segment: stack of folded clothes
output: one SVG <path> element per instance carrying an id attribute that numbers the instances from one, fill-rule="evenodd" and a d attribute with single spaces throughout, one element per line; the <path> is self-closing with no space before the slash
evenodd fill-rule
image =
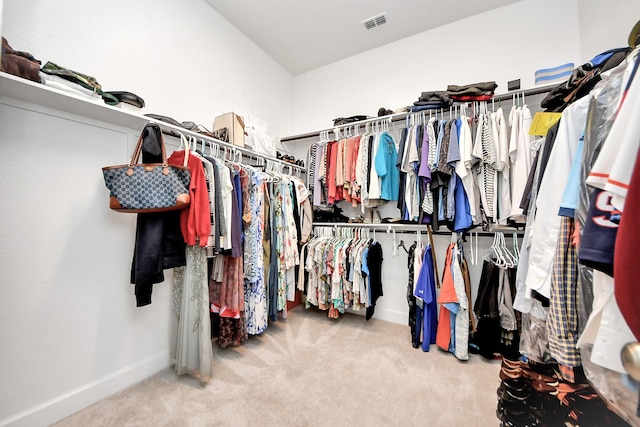
<path id="1" fill-rule="evenodd" d="M 421 96 L 419 97 L 418 101 L 414 102 L 413 106 L 411 109 L 412 112 L 417 112 L 426 110 L 433 109 L 447 108 L 452 105 L 452 100 L 448 93 L 444 91 L 430 91 L 428 92 L 422 92 Z"/>
<path id="2" fill-rule="evenodd" d="M 481 82 L 462 86 L 452 85 L 448 85 L 447 92 L 453 101 L 462 102 L 487 101 L 493 97 L 495 89 L 499 86 L 495 82 L 491 81 L 492 82 Z"/>
<path id="3" fill-rule="evenodd" d="M 498 397 L 497 415 L 501 422 L 500 426 L 582 426 L 622 426 L 626 424 L 620 417 L 609 409 L 583 375 L 576 375 L 576 383 L 563 382 L 557 364 L 537 364 L 504 358 L 500 373 L 501 382 L 497 391 Z"/>

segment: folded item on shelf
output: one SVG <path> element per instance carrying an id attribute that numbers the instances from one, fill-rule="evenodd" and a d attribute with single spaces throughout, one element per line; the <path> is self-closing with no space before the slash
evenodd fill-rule
<path id="1" fill-rule="evenodd" d="M 148 113 L 144 115 L 153 119 L 161 121 L 172 125 L 178 127 L 182 127 L 181 123 L 170 117 L 162 115 Z M 180 138 L 180 133 L 171 129 L 162 129 L 162 133 L 178 138 Z"/>
<path id="2" fill-rule="evenodd" d="M 225 129 L 225 132 L 216 133 L 210 131 L 204 126 L 200 124 L 197 124 L 191 121 L 184 121 L 183 121 L 180 126 L 188 130 L 202 134 L 210 137 L 222 140 L 215 135 L 221 135 L 226 134 L 226 127 L 221 129 Z M 224 141 L 224 142 L 228 142 L 228 135 Z"/>
<path id="3" fill-rule="evenodd" d="M 418 100 L 419 102 L 423 102 L 438 101 L 447 104 L 451 104 L 451 99 L 449 95 L 446 91 L 428 91 L 426 92 L 422 92 Z M 414 105 L 418 105 L 415 102 Z"/>
<path id="4" fill-rule="evenodd" d="M 485 93 L 487 94 L 473 95 L 452 95 L 452 99 L 457 102 L 478 102 L 491 100 L 492 96 L 493 98 L 493 93 Z"/>
<path id="5" fill-rule="evenodd" d="M 180 122 L 170 117 L 152 113 L 148 113 L 144 115 L 155 120 L 161 121 L 172 125 L 181 128 L 220 140 L 224 142 L 229 142 L 226 128 L 221 129 L 220 131 L 212 132 L 202 125 L 199 125 L 191 121 L 186 121 Z M 179 138 L 181 136 L 178 132 L 171 129 L 163 129 L 162 133 Z"/>
<path id="6" fill-rule="evenodd" d="M 427 106 L 437 106 L 437 108 L 440 108 L 446 106 L 448 107 L 451 104 L 440 101 L 415 101 L 413 105 L 414 107 Z"/>
<path id="7" fill-rule="evenodd" d="M 411 108 L 411 112 L 418 112 L 428 110 L 440 109 L 445 108 L 449 108 L 450 104 L 445 104 L 441 102 L 423 102 L 425 103 L 420 103 L 420 105 L 415 105 Z"/>
<path id="8" fill-rule="evenodd" d="M 411 106 L 403 106 L 405 107 L 401 107 L 394 109 L 396 110 L 391 110 L 384 107 L 381 107 L 378 111 L 378 117 L 395 114 L 410 112 L 411 110 Z"/>
<path id="9" fill-rule="evenodd" d="M 347 124 L 359 121 L 365 120 L 370 118 L 369 116 L 363 115 L 354 115 L 356 116 L 344 117 L 346 118 L 341 117 L 339 118 L 333 119 L 333 125 L 335 126 Z"/>
<path id="10" fill-rule="evenodd" d="M 76 95 L 85 97 L 97 101 L 101 99 L 99 95 L 92 91 L 81 86 L 64 79 L 58 76 L 53 75 L 49 75 L 41 72 L 40 75 L 41 79 L 41 83 L 47 86 L 69 93 Z"/>
<path id="11" fill-rule="evenodd" d="M 628 48 L 611 49 L 598 55 L 591 60 L 574 69 L 570 77 L 564 82 L 554 87 L 541 102 L 541 107 L 548 111 L 557 112 L 561 112 L 571 103 L 589 93 L 594 86 L 601 80 L 600 74 L 620 64 L 626 57 L 630 49 Z"/>
<path id="12" fill-rule="evenodd" d="M 457 85 L 447 85 L 447 91 L 449 95 L 481 95 L 487 92 L 494 92 L 498 86 L 493 80 L 488 82 L 482 82 L 465 85 L 461 86 Z"/>
<path id="13" fill-rule="evenodd" d="M 111 95 L 117 99 L 119 103 L 125 103 L 131 105 L 140 109 L 144 107 L 145 103 L 143 99 L 137 95 L 130 92 L 124 91 L 108 91 L 107 94 Z"/>
<path id="14" fill-rule="evenodd" d="M 350 218 L 343 214 L 342 213 L 342 209 L 336 205 L 328 205 L 330 206 L 318 207 L 314 207 L 313 214 L 313 222 L 323 222 L 332 223 L 337 222 L 344 223 L 348 223 Z"/>
<path id="15" fill-rule="evenodd" d="M 574 68 L 574 63 L 566 63 L 561 65 L 549 68 L 540 69 L 536 70 L 534 74 L 535 80 L 535 85 L 546 85 L 555 82 L 565 81 L 571 74 Z"/>
<path id="16" fill-rule="evenodd" d="M 119 102 L 115 96 L 103 91 L 101 86 L 95 78 L 86 74 L 60 66 L 50 61 L 48 61 L 41 69 L 42 72 L 51 75 L 55 75 L 81 86 L 86 89 L 91 90 L 101 96 L 106 104 L 111 105 L 117 105 Z"/>
<path id="17" fill-rule="evenodd" d="M 41 62 L 29 53 L 12 49 L 7 40 L 3 36 L 2 39 L 0 70 L 13 75 L 39 83 L 41 82 L 40 71 Z"/>
<path id="18" fill-rule="evenodd" d="M 262 154 L 274 157 L 276 156 L 277 150 L 274 137 L 250 125 L 246 129 L 246 133 L 245 144 L 256 152 Z"/>

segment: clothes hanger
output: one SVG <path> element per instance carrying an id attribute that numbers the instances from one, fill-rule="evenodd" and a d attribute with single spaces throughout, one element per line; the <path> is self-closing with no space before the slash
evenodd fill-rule
<path id="1" fill-rule="evenodd" d="M 406 248 L 404 240 L 400 240 L 400 242 L 396 248 L 396 252 L 397 250 L 397 249 L 401 248 L 408 254 L 409 254 L 409 250 Z"/>
<path id="2" fill-rule="evenodd" d="M 499 249 L 501 254 L 503 258 L 503 261 L 506 267 L 513 267 L 515 264 L 515 260 L 512 255 L 508 249 L 506 245 L 506 241 L 504 235 L 501 231 L 499 234 Z"/>
<path id="3" fill-rule="evenodd" d="M 517 266 L 517 262 L 514 255 L 511 252 L 508 248 L 506 244 L 506 240 L 504 234 L 502 233 L 501 239 L 502 247 L 501 249 L 506 257 L 508 265 L 508 267 L 513 267 Z"/>
<path id="4" fill-rule="evenodd" d="M 392 247 L 392 253 L 394 258 L 397 257 L 398 253 L 398 247 L 396 241 L 396 237 L 395 228 L 392 233 L 393 246 Z M 387 229 L 387 233 L 389 233 L 389 229 Z"/>
<path id="5" fill-rule="evenodd" d="M 499 257 L 496 249 L 497 245 L 498 233 L 494 233 L 493 240 L 491 245 L 489 249 L 485 255 L 485 260 L 494 262 L 496 265 L 500 265 Z"/>
<path id="6" fill-rule="evenodd" d="M 471 265 L 477 265 L 477 254 L 474 254 L 474 248 L 473 244 L 474 240 L 474 234 L 477 232 L 472 231 L 469 233 L 470 245 L 470 257 L 469 257 Z"/>
<path id="7" fill-rule="evenodd" d="M 183 134 L 180 132 L 178 132 L 180 136 L 180 144 L 179 149 L 183 150 L 186 148 L 184 147 L 188 147 L 188 143 L 187 139 L 184 134 Z"/>

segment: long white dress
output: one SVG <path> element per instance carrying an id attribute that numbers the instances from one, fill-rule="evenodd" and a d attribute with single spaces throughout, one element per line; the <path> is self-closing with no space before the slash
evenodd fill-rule
<path id="1" fill-rule="evenodd" d="M 208 383 L 212 376 L 213 356 L 211 337 L 211 327 L 209 313 L 209 290 L 207 272 L 206 250 L 204 247 L 188 245 L 186 249 L 186 266 L 174 268 L 173 311 L 178 317 L 178 324 L 175 360 L 175 368 L 177 375 L 188 374 L 195 376 L 203 383 Z"/>
<path id="2" fill-rule="evenodd" d="M 529 130 L 532 120 L 531 113 L 528 107 L 525 105 L 517 109 L 512 119 L 512 129 L 510 145 L 510 154 L 512 162 L 511 167 L 511 194 L 512 198 L 511 211 L 511 217 L 516 220 L 522 220 L 522 214 L 523 210 L 519 207 L 526 185 L 532 161 L 531 150 L 531 143 L 533 139 L 529 134 Z"/>

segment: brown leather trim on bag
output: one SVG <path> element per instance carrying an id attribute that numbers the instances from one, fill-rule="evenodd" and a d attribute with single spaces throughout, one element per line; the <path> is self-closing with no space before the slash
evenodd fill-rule
<path id="1" fill-rule="evenodd" d="M 174 210 L 181 210 L 189 207 L 190 203 L 190 194 L 180 194 L 176 200 L 176 205 L 168 208 L 148 209 L 124 209 L 115 196 L 110 196 L 110 209 L 120 212 L 129 213 L 147 213 L 164 212 Z"/>
<path id="2" fill-rule="evenodd" d="M 132 170 L 134 166 L 143 166 L 143 164 L 132 165 L 128 164 L 118 165 L 112 166 L 102 167 L 102 170 L 121 169 L 127 167 L 131 167 Z M 157 167 L 169 167 L 160 163 L 144 163 L 144 168 L 148 173 Z M 173 163 L 170 168 L 183 170 L 190 171 L 189 167 L 173 165 Z M 153 169 L 149 170 L 146 170 L 148 166 L 153 166 Z"/>
<path id="3" fill-rule="evenodd" d="M 111 170 L 125 170 L 124 174 L 130 177 L 138 171 L 144 174 L 153 172 L 157 168 L 162 168 L 162 174 L 166 176 L 170 173 L 170 170 L 181 170 L 191 172 L 188 166 L 189 154 L 189 147 L 187 143 L 184 155 L 183 166 L 169 165 L 167 160 L 164 139 L 160 133 L 160 140 L 162 159 L 162 163 L 138 163 L 142 152 L 143 134 L 140 133 L 137 144 L 132 155 L 131 160 L 128 164 L 102 167 L 103 172 Z M 178 194 L 176 197 L 175 205 L 158 208 L 139 208 L 135 209 L 129 208 L 124 208 L 115 196 L 110 196 L 110 208 L 115 211 L 126 213 L 149 213 L 186 209 L 190 204 L 189 184 L 185 187 L 186 193 Z"/>

